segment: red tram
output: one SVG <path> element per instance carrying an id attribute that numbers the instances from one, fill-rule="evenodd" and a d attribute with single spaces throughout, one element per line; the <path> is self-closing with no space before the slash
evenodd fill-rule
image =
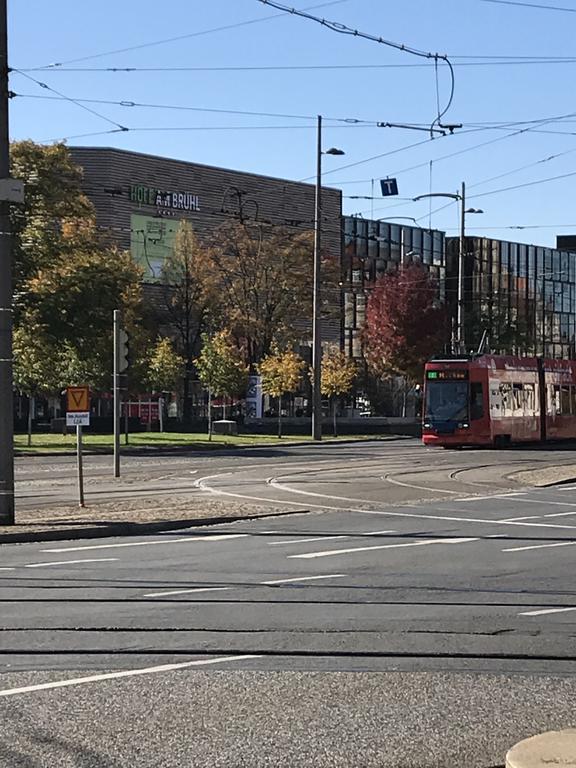
<path id="1" fill-rule="evenodd" d="M 483 355 L 431 359 L 425 367 L 423 422 L 422 438 L 425 445 L 455 446 L 501 446 L 517 442 L 558 440 L 576 438 L 576 361 L 506 356 Z"/>

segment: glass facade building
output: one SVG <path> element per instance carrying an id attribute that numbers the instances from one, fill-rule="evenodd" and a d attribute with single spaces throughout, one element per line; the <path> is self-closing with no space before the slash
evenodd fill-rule
<path id="1" fill-rule="evenodd" d="M 464 292 L 465 296 L 465 340 L 467 349 L 477 350 L 484 330 L 488 336 L 490 349 L 495 352 L 572 359 L 576 357 L 576 252 L 477 237 L 466 237 Z M 459 238 L 447 238 L 447 296 L 454 315 L 456 310 Z"/>
<path id="2" fill-rule="evenodd" d="M 343 326 L 342 330 L 343 348 L 347 355 L 356 358 L 362 358 L 361 332 L 365 322 L 367 298 L 372 283 L 387 272 L 396 270 L 401 263 L 419 260 L 437 281 L 439 288 L 439 297 L 443 302 L 446 298 L 446 257 L 445 234 L 440 231 L 402 225 L 387 221 L 370 220 L 351 216 L 343 216 L 344 242 L 342 252 Z"/>

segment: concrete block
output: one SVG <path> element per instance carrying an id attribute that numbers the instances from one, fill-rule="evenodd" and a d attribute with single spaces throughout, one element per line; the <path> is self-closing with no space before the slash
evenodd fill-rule
<path id="1" fill-rule="evenodd" d="M 576 729 L 567 729 L 559 731 L 552 731 L 529 738 L 518 743 L 506 754 L 506 768 L 576 768 Z"/>
<path id="2" fill-rule="evenodd" d="M 237 422 L 232 420 L 219 420 L 212 423 L 212 429 L 213 433 L 217 434 L 238 435 L 238 429 Z"/>

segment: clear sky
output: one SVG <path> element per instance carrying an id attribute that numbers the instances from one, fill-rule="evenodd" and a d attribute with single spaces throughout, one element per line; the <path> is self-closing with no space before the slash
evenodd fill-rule
<path id="1" fill-rule="evenodd" d="M 41 141 L 95 134 L 67 140 L 69 144 L 111 146 L 296 180 L 312 177 L 315 171 L 315 114 L 325 116 L 323 146 L 343 148 L 345 157 L 324 157 L 324 183 L 343 189 L 345 213 L 361 212 L 366 217 L 409 216 L 453 234 L 459 223 L 455 203 L 429 217 L 430 201 L 411 203 L 411 197 L 430 192 L 454 192 L 466 180 L 470 206 L 483 209 L 484 215 L 468 215 L 468 232 L 552 246 L 557 233 L 576 233 L 574 202 L 576 178 L 576 103 L 574 99 L 576 0 L 524 0 L 544 8 L 503 0 L 285 0 L 285 4 L 375 35 L 425 51 L 447 54 L 455 66 L 455 98 L 443 122 L 464 124 L 453 136 L 431 138 L 428 132 L 375 126 L 376 121 L 429 126 L 449 97 L 450 81 L 446 65 L 438 68 L 438 91 L 434 63 L 369 41 L 333 32 L 313 22 L 280 12 L 255 0 L 83 0 L 9 0 L 10 65 L 23 70 L 59 62 L 61 67 L 26 74 L 68 97 L 155 105 L 144 107 L 85 102 L 99 117 L 16 72 L 11 73 L 11 136 Z M 378 179 L 396 175 L 401 199 L 350 199 L 379 193 Z M 487 193 L 570 173 L 569 177 L 492 194 Z M 94 71 L 115 67 L 135 67 L 135 72 Z M 367 124 L 336 122 L 334 118 L 364 120 Z M 231 114 L 227 111 L 269 113 L 265 116 Z M 433 211 L 450 201 L 434 200 Z M 575 114 L 554 123 L 545 119 Z M 119 124 L 131 130 L 111 133 Z M 182 39 L 150 45 L 176 36 Z"/>

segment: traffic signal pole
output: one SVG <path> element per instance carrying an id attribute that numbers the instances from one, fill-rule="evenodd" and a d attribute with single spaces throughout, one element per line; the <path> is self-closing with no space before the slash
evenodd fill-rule
<path id="1" fill-rule="evenodd" d="M 0 201 L 0 524 L 15 524 L 14 489 L 13 406 L 12 329 L 12 264 L 10 230 L 9 205 L 8 200 Z M 0 0 L 0 179 L 9 179 L 8 95 L 7 28 L 7 0 Z"/>
<path id="2" fill-rule="evenodd" d="M 114 310 L 113 315 L 113 410 L 114 432 L 114 478 L 120 477 L 120 412 L 121 408 L 120 393 L 120 321 L 120 310 Z"/>

